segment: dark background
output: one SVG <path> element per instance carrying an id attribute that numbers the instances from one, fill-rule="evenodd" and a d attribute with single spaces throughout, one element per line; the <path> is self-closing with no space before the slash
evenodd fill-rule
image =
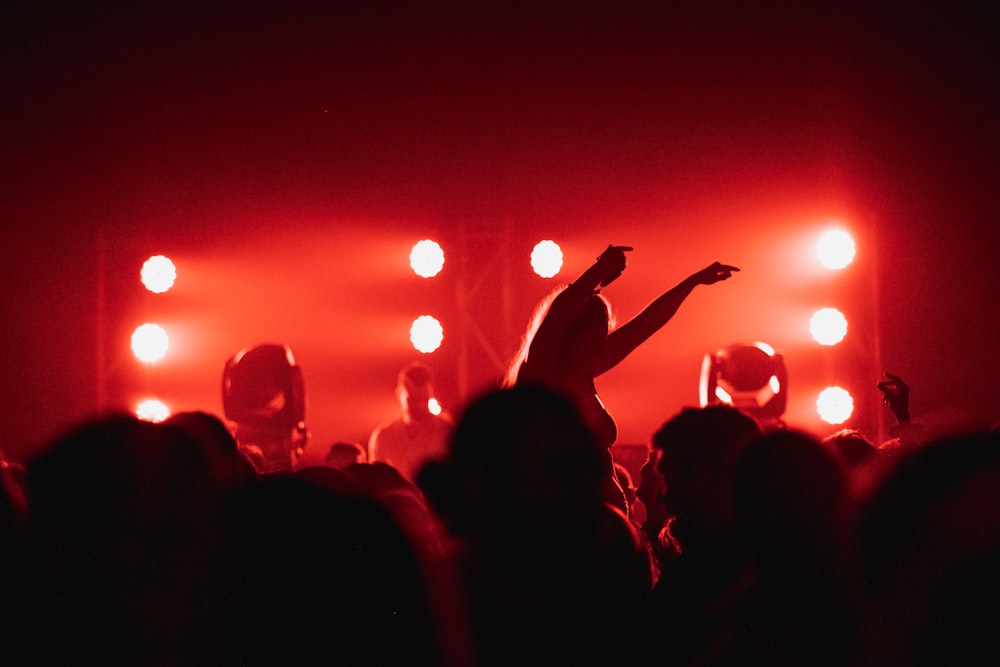
<path id="1" fill-rule="evenodd" d="M 157 394 L 177 409 L 221 410 L 221 366 L 238 349 L 261 342 L 286 342 L 304 370 L 315 455 L 336 439 L 365 440 L 373 425 L 393 415 L 395 370 L 416 356 L 405 336 L 410 320 L 433 311 L 446 326 L 445 344 L 425 359 L 437 370 L 442 398 L 452 410 L 500 376 L 534 305 L 554 284 L 530 274 L 526 257 L 537 240 L 555 238 L 566 251 L 565 282 L 581 272 L 609 242 L 634 246 L 629 269 L 606 293 L 626 318 L 667 287 L 716 259 L 744 269 L 726 284 L 698 289 L 667 328 L 598 384 L 626 442 L 644 442 L 665 418 L 695 401 L 702 355 L 737 339 L 763 339 L 785 352 L 790 378 L 789 422 L 824 432 L 811 413 L 813 390 L 830 381 L 850 387 L 858 401 L 854 425 L 880 437 L 888 423 L 874 385 L 883 369 L 900 374 L 913 386 L 913 415 L 936 432 L 992 425 L 999 415 L 996 391 L 998 154 L 997 21 L 986 6 L 945 3 L 698 3 L 543 3 L 530 9 L 433 3 L 107 3 L 15 2 L 4 7 L 0 122 L 4 372 L 0 442 L 8 456 L 26 457 L 54 434 L 94 413 Z M 859 240 L 856 264 L 836 275 L 816 269 L 811 244 L 835 220 Z M 146 320 L 165 322 L 172 334 L 171 355 L 156 368 L 139 367 L 127 349 L 131 329 Z M 852 321 L 848 340 L 828 351 L 809 343 L 804 321 L 820 305 L 839 305 Z M 141 262 L 155 252 L 172 256 L 181 273 L 175 290 L 155 298 L 137 282 Z M 448 254 L 444 272 L 432 280 L 417 279 L 406 265 L 410 245 L 422 238 L 439 239 Z"/>

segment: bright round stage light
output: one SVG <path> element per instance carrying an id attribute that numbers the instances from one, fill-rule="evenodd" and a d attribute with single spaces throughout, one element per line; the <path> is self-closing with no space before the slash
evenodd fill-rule
<path id="1" fill-rule="evenodd" d="M 136 328 L 131 337 L 131 347 L 135 356 L 141 361 L 148 363 L 157 362 L 165 356 L 169 346 L 169 339 L 165 330 L 157 324 L 147 323 Z"/>
<path id="2" fill-rule="evenodd" d="M 145 261 L 140 272 L 141 281 L 148 290 L 154 293 L 162 293 L 167 291 L 173 286 L 176 279 L 176 268 L 170 259 L 162 255 L 153 255 Z"/>
<path id="3" fill-rule="evenodd" d="M 155 399 L 150 399 L 144 401 L 137 405 L 135 413 L 140 420 L 158 423 L 167 419 L 171 413 L 167 405 L 160 401 Z"/>
<path id="4" fill-rule="evenodd" d="M 818 414 L 825 422 L 835 425 L 844 423 L 852 415 L 854 406 L 853 398 L 849 392 L 839 386 L 828 387 L 819 393 L 816 404 Z"/>
<path id="5" fill-rule="evenodd" d="M 837 308 L 828 307 L 817 310 L 812 317 L 809 324 L 809 330 L 814 340 L 822 345 L 829 346 L 835 345 L 845 338 L 848 326 L 847 319 Z"/>
<path id="6" fill-rule="evenodd" d="M 845 229 L 831 229 L 823 234 L 818 241 L 816 248 L 818 260 L 826 267 L 835 270 L 842 269 L 849 265 L 855 257 L 856 247 L 853 238 Z"/>
<path id="7" fill-rule="evenodd" d="M 431 353 L 438 349 L 443 341 L 443 328 L 439 321 L 433 317 L 428 315 L 424 315 L 417 318 L 412 324 L 410 330 L 410 340 L 415 349 L 423 353 Z"/>
<path id="8" fill-rule="evenodd" d="M 418 242 L 412 247 L 410 255 L 410 265 L 414 272 L 421 277 L 428 278 L 435 276 L 442 270 L 445 260 L 443 250 L 439 244 L 429 239 L 425 239 Z"/>
<path id="9" fill-rule="evenodd" d="M 531 252 L 530 261 L 531 266 L 535 273 L 541 277 L 546 278 L 551 278 L 558 274 L 562 267 L 564 257 L 560 246 L 555 242 L 551 240 L 543 240 L 536 244 Z"/>

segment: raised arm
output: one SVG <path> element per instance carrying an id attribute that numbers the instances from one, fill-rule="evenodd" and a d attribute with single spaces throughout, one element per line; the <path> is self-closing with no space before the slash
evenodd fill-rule
<path id="1" fill-rule="evenodd" d="M 626 263 L 625 253 L 632 247 L 610 245 L 586 271 L 555 297 L 530 341 L 527 353 L 527 362 L 521 369 L 520 379 L 551 380 L 570 330 L 576 322 L 584 305 L 598 288 L 608 285 L 623 273 Z"/>
<path id="2" fill-rule="evenodd" d="M 710 285 L 730 278 L 733 272 L 740 271 L 737 267 L 716 262 L 691 275 L 653 301 L 637 315 L 609 335 L 605 356 L 599 372 L 602 373 L 614 367 L 670 320 L 683 302 L 698 285 Z"/>
<path id="3" fill-rule="evenodd" d="M 880 381 L 877 385 L 882 394 L 883 402 L 887 403 L 897 421 L 895 426 L 890 427 L 889 432 L 890 437 L 897 439 L 902 446 L 914 446 L 921 442 L 923 429 L 921 425 L 912 422 L 909 409 L 910 388 L 906 382 L 899 376 L 884 372 L 886 380 Z"/>

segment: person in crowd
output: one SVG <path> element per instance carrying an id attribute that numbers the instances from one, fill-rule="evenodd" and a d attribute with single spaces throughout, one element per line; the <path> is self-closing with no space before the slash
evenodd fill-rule
<path id="1" fill-rule="evenodd" d="M 626 466 L 618 462 L 614 462 L 614 468 L 615 478 L 624 493 L 628 510 L 627 515 L 633 522 L 637 522 L 636 504 L 638 500 L 637 495 L 637 488 L 634 482 L 631 474 Z M 641 525 L 637 523 L 637 528 Z"/>
<path id="2" fill-rule="evenodd" d="M 730 527 L 733 516 L 732 497 L 732 475 L 737 461 L 747 446 L 763 434 L 754 418 L 731 406 L 719 404 L 698 408 L 685 408 L 663 424 L 653 436 L 652 442 L 657 454 L 657 469 L 664 483 L 659 499 L 667 514 L 667 531 L 681 553 L 692 550 L 722 534 Z"/>
<path id="3" fill-rule="evenodd" d="M 432 413 L 431 402 L 435 397 L 434 378 L 431 368 L 422 362 L 413 362 L 401 369 L 397 377 L 396 393 L 401 413 L 393 419 L 376 427 L 370 435 L 367 461 L 386 463 L 393 466 L 407 480 L 413 481 L 422 464 L 445 453 L 448 441 L 453 429 L 453 423 L 448 413 Z"/>
<path id="4" fill-rule="evenodd" d="M 678 547 L 673 542 L 666 530 L 668 515 L 661 501 L 664 488 L 663 478 L 658 469 L 661 451 L 651 446 L 646 459 L 640 470 L 640 481 L 636 491 L 637 502 L 642 503 L 643 509 L 642 513 L 643 519 L 639 529 L 644 545 L 649 553 L 654 570 L 654 579 L 659 579 L 659 564 L 670 559 L 679 553 Z"/>
<path id="5" fill-rule="evenodd" d="M 891 455 L 909 449 L 920 446 L 924 437 L 923 428 L 920 424 L 912 422 L 910 414 L 910 387 L 901 377 L 885 372 L 885 379 L 878 382 L 877 387 L 882 393 L 883 403 L 887 404 L 897 423 L 889 429 L 890 440 L 880 444 L 880 449 Z"/>
<path id="6" fill-rule="evenodd" d="M 70 650 L 75 661 L 88 664 L 171 665 L 220 664 L 423 664 L 448 667 L 467 664 L 450 658 L 435 614 L 443 606 L 432 599 L 419 555 L 395 515 L 381 501 L 386 492 L 368 494 L 348 473 L 323 466 L 286 474 L 247 474 L 248 464 L 211 416 L 192 412 L 163 423 L 149 423 L 124 414 L 95 418 L 63 435 L 27 465 L 25 485 L 29 513 L 12 551 L 18 573 L 2 596 L 4 656 L 8 664 L 59 664 Z"/>
<path id="7" fill-rule="evenodd" d="M 436 634 L 448 665 L 470 665 L 467 631 L 460 601 L 459 586 L 446 545 L 447 536 L 439 518 L 430 508 L 421 490 L 413 483 L 402 477 L 396 469 L 384 462 L 371 463 L 356 463 L 340 468 L 321 465 L 305 467 L 295 472 L 294 477 L 309 482 L 338 493 L 372 500 L 388 513 L 405 536 L 426 582 L 427 595 Z"/>
<path id="8" fill-rule="evenodd" d="M 227 494 L 247 485 L 235 481 L 247 470 L 236 457 L 231 441 L 220 449 L 220 438 L 195 436 L 206 423 L 199 420 L 195 428 L 145 422 L 125 413 L 94 418 L 55 439 L 51 446 L 27 464 L 28 519 L 20 548 L 23 561 L 19 583 L 18 615 L 7 619 L 19 629 L 10 650 L 18 655 L 9 664 L 52 664 L 64 661 L 69 650 L 77 661 L 96 664 L 204 664 L 220 662 L 219 622 L 229 613 L 225 583 L 228 564 L 222 544 L 225 527 L 222 509 Z"/>
<path id="9" fill-rule="evenodd" d="M 879 447 L 857 429 L 841 429 L 823 439 L 822 443 L 843 469 L 848 472 L 865 467 L 879 457 Z"/>
<path id="10" fill-rule="evenodd" d="M 602 447 L 609 449 L 617 439 L 617 425 L 602 401 L 595 386 L 595 379 L 616 366 L 641 344 L 666 324 L 697 286 L 712 284 L 729 279 L 739 268 L 717 262 L 691 275 L 655 299 L 629 321 L 616 328 L 609 302 L 601 292 L 621 275 L 626 267 L 626 254 L 631 247 L 610 245 L 586 271 L 568 286 L 557 288 L 537 306 L 519 350 L 512 361 L 503 382 L 505 387 L 528 383 L 540 384 L 563 392 L 575 402 L 586 424 Z M 627 510 L 624 494 L 614 477 L 609 450 L 606 456 L 607 480 L 606 497 Z"/>
<path id="11" fill-rule="evenodd" d="M 763 434 L 757 422 L 733 406 L 721 404 L 699 408 L 687 407 L 666 421 L 652 437 L 655 466 L 660 478 L 658 485 L 648 482 L 663 508 L 665 520 L 659 530 L 649 526 L 648 533 L 658 542 L 658 578 L 642 615 L 646 627 L 644 648 L 650 661 L 666 654 L 672 664 L 712 664 L 714 652 L 724 644 L 728 633 L 740 629 L 743 595 L 750 571 L 749 557 L 736 524 L 732 499 L 734 470 L 742 453 Z M 664 646 L 657 637 L 668 636 Z"/>
<path id="12" fill-rule="evenodd" d="M 257 470 L 249 456 L 240 448 L 233 433 L 228 429 L 224 421 L 215 415 L 201 410 L 193 410 L 177 413 L 167 418 L 165 424 L 178 427 L 193 437 L 201 446 L 206 458 L 206 462 L 211 472 L 224 487 L 234 487 L 250 483 L 257 477 Z"/>
<path id="13" fill-rule="evenodd" d="M 740 614 L 732 615 L 738 622 L 725 625 L 725 642 L 719 642 L 713 649 L 718 664 L 818 665 L 845 667 L 857 656 L 860 634 L 847 525 L 847 479 L 844 471 L 826 447 L 805 431 L 784 428 L 770 431 L 750 444 L 737 460 L 732 479 L 732 501 L 736 530 L 748 564 Z"/>
<path id="14" fill-rule="evenodd" d="M 923 440 L 923 427 L 911 421 L 909 406 L 910 389 L 900 376 L 884 373 L 885 379 L 878 382 L 877 386 L 882 395 L 882 402 L 888 405 L 897 423 L 889 429 L 889 440 L 878 443 L 856 429 L 842 429 L 821 439 L 822 444 L 840 465 L 847 478 L 849 494 L 859 500 L 876 488 L 880 480 L 889 470 L 898 456 L 909 450 L 919 446 Z"/>
<path id="15" fill-rule="evenodd" d="M 860 576 L 864 596 L 859 601 L 867 631 L 865 649 L 855 664 L 865 667 L 880 665 L 1000 665 L 1000 645 L 996 638 L 996 628 L 1000 622 L 1000 578 L 996 577 L 1000 562 L 1000 432 L 993 430 L 944 436 L 900 453 L 894 466 L 863 507 L 856 522 Z"/>
<path id="16" fill-rule="evenodd" d="M 632 621 L 637 607 L 652 586 L 649 562 L 636 531 L 622 511 L 602 500 L 605 449 L 586 426 L 573 402 L 559 392 L 535 385 L 522 385 L 490 391 L 473 400 L 462 413 L 446 459 L 426 465 L 417 482 L 453 537 L 455 556 L 469 621 L 474 660 L 481 667 L 497 665 L 617 664 L 635 648 Z"/>
<path id="17" fill-rule="evenodd" d="M 367 452 L 365 448 L 358 443 L 349 441 L 339 441 L 331 444 L 324 459 L 325 465 L 329 466 L 333 468 L 342 469 L 354 464 L 367 462 Z"/>
<path id="18" fill-rule="evenodd" d="M 230 554 L 226 579 L 232 591 L 224 620 L 226 664 L 255 665 L 299 664 L 375 665 L 424 664 L 434 667 L 457 664 L 449 660 L 432 593 L 421 559 L 391 510 L 347 472 L 324 466 L 311 466 L 285 476 L 267 476 L 232 497 L 226 535 Z"/>

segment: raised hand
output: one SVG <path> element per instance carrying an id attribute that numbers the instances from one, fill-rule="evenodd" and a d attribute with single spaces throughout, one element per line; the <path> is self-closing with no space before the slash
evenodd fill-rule
<path id="1" fill-rule="evenodd" d="M 709 285 L 721 281 L 729 279 L 733 272 L 738 272 L 740 269 L 734 266 L 722 264 L 718 262 L 714 262 L 713 264 L 692 275 L 692 279 L 698 284 Z"/>
<path id="2" fill-rule="evenodd" d="M 887 403 L 900 424 L 910 421 L 909 408 L 909 399 L 910 389 L 908 385 L 898 376 L 885 372 L 884 374 L 887 379 L 877 383 L 878 388 L 882 393 L 883 402 Z"/>
<path id="3" fill-rule="evenodd" d="M 625 253 L 634 249 L 631 247 L 609 245 L 607 249 L 597 258 L 597 264 L 604 269 L 603 276 L 600 283 L 600 287 L 605 287 L 619 277 L 623 272 L 626 267 L 626 257 Z"/>

